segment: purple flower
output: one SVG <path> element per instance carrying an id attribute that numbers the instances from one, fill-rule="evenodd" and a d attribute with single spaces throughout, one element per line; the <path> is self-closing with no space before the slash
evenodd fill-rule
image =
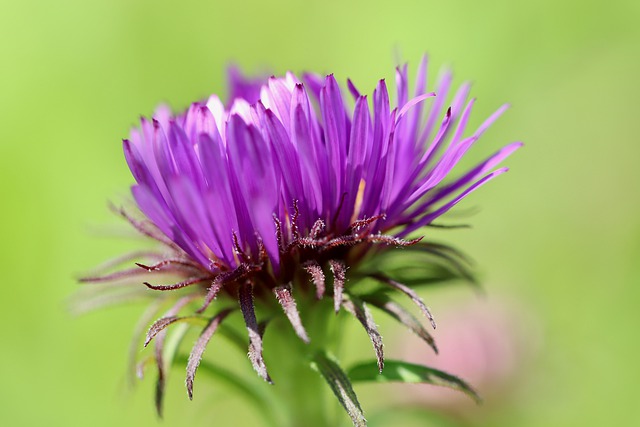
<path id="1" fill-rule="evenodd" d="M 125 156 L 136 183 L 131 190 L 137 206 L 145 216 L 141 219 L 120 211 L 140 232 L 162 243 L 165 251 L 146 255 L 151 262 L 137 264 L 140 268 L 86 280 L 96 282 L 150 272 L 178 276 L 181 280 L 171 284 L 145 283 L 148 288 L 159 291 L 178 291 L 181 298 L 148 332 L 147 343 L 165 332 L 165 327 L 187 317 L 178 314 L 195 302 L 198 313 L 205 313 L 216 297 L 223 295 L 237 299 L 250 337 L 250 358 L 256 371 L 267 381 L 271 381 L 262 357 L 262 336 L 254 309 L 254 300 L 276 299 L 299 337 L 306 342 L 315 338 L 307 332 L 293 296 L 307 300 L 330 298 L 336 312 L 344 307 L 362 323 L 374 344 L 380 371 L 383 367 L 382 341 L 365 303 L 377 306 L 408 326 L 436 349 L 429 334 L 409 313 L 382 294 L 352 294 L 345 281 L 367 277 L 409 296 L 433 323 L 430 311 L 410 286 L 379 270 L 377 263 L 397 246 L 440 257 L 462 272 L 454 249 L 412 236 L 433 222 L 473 191 L 508 169 L 495 167 L 522 144 L 513 142 L 468 171 L 453 173 L 454 166 L 507 107 L 501 107 L 478 128 L 469 132 L 466 126 L 475 100 L 468 100 L 469 84 L 462 85 L 455 93 L 449 107 L 446 103 L 452 80 L 451 73 L 443 73 L 433 93 L 427 90 L 427 58 L 420 64 L 414 89 L 409 88 L 407 66 L 396 69 L 396 99 L 392 104 L 385 80 L 380 81 L 369 99 L 348 80 L 348 97 L 332 75 L 322 78 L 316 75 L 273 77 L 259 84 L 244 80 L 235 68 L 231 72 L 231 97 L 226 107 L 216 95 L 191 105 L 186 112 L 174 116 L 164 109 L 140 124 L 123 143 Z M 208 341 L 229 310 L 224 310 L 210 318 L 193 350 L 188 364 L 187 383 L 190 395 L 196 368 Z M 330 287 L 324 282 L 332 276 Z"/>

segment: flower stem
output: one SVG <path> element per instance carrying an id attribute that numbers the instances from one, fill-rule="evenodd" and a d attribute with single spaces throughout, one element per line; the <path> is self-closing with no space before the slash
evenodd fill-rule
<path id="1" fill-rule="evenodd" d="M 335 412 L 333 400 L 328 395 L 329 389 L 322 376 L 311 367 L 311 359 L 318 350 L 333 350 L 335 346 L 335 332 L 340 321 L 332 310 L 332 306 L 324 301 L 310 301 L 307 307 L 300 307 L 300 313 L 304 316 L 303 321 L 311 340 L 310 344 L 305 344 L 295 334 L 290 325 L 284 322 L 272 325 L 269 338 L 264 342 L 269 342 L 272 348 L 264 352 L 272 356 L 267 362 L 275 383 L 273 389 L 285 411 L 286 424 L 282 427 L 316 427 L 332 425 Z"/>

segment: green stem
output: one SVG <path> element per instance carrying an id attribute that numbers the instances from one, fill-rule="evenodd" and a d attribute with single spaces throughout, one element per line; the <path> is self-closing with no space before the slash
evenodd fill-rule
<path id="1" fill-rule="evenodd" d="M 273 390 L 285 411 L 287 420 L 283 427 L 311 427 L 333 425 L 335 410 L 335 404 L 325 380 L 311 366 L 311 359 L 318 350 L 335 350 L 336 338 L 335 334 L 340 330 L 340 321 L 332 311 L 332 303 L 328 301 L 298 301 L 303 323 L 312 341 L 307 345 L 298 338 L 289 324 L 284 321 L 272 325 L 265 338 L 265 354 L 268 358 L 267 365 L 274 381 Z"/>

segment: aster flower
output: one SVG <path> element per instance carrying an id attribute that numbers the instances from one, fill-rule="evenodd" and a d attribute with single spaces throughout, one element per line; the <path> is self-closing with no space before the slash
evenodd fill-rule
<path id="1" fill-rule="evenodd" d="M 384 372 L 383 342 L 368 306 L 376 307 L 410 328 L 437 352 L 430 333 L 410 312 L 391 298 L 388 291 L 395 291 L 413 301 L 435 329 L 435 319 L 412 285 L 459 276 L 469 276 L 462 257 L 455 249 L 414 236 L 478 188 L 508 169 L 495 167 L 521 145 L 509 144 L 470 170 L 453 174 L 454 166 L 507 107 L 500 108 L 472 133 L 466 127 L 475 100 L 467 101 L 470 85 L 464 84 L 455 93 L 449 107 L 446 103 L 453 77 L 444 72 L 433 93 L 427 90 L 427 58 L 419 66 L 416 86 L 410 91 L 407 66 L 396 69 L 396 100 L 392 105 L 385 80 L 380 80 L 370 99 L 347 80 L 350 101 L 333 76 L 303 75 L 301 79 L 291 73 L 259 82 L 245 80 L 235 68 L 230 72 L 231 97 L 226 105 L 215 95 L 177 115 L 162 107 L 151 119 L 141 118 L 140 125 L 123 144 L 125 157 L 136 183 L 131 189 L 139 215 L 116 209 L 140 233 L 158 242 L 161 249 L 120 258 L 114 265 L 137 260 L 137 267 L 85 278 L 88 282 L 132 281 L 142 274 L 150 275 L 143 285 L 169 308 L 147 331 L 145 346 L 155 339 L 156 351 L 150 359 L 158 365 L 159 374 L 157 403 L 160 408 L 167 367 L 164 350 L 167 328 L 172 324 L 204 325 L 187 361 L 187 390 L 192 398 L 194 376 L 210 339 L 229 315 L 239 307 L 248 333 L 249 360 L 261 378 L 272 383 L 263 355 L 263 335 L 268 323 L 259 321 L 255 308 L 268 311 L 268 317 L 284 315 L 302 343 L 325 339 L 307 329 L 310 314 L 297 308 L 302 305 L 310 312 L 329 303 L 335 312 L 346 310 L 362 324 L 374 347 L 376 371 Z M 334 357 L 312 346 L 311 363 L 327 381 L 357 426 L 365 420 L 348 378 Z M 411 267 L 412 274 L 382 270 L 399 247 L 419 257 Z M 424 380 L 472 392 L 461 380 L 431 370 Z M 371 379 L 367 363 L 350 371 L 352 378 Z M 356 285 L 368 278 L 377 285 L 358 292 Z M 141 281 L 132 293 L 140 294 Z M 278 312 L 271 310 L 276 301 L 279 306 Z M 160 302 L 150 311 L 155 315 Z"/>

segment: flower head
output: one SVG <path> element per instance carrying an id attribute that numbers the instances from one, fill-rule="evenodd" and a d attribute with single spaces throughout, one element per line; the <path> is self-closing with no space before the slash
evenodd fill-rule
<path id="1" fill-rule="evenodd" d="M 427 58 L 421 62 L 414 89 L 409 88 L 407 66 L 396 69 L 396 99 L 392 104 L 386 82 L 381 79 L 369 99 L 348 80 L 348 97 L 332 74 L 322 78 L 316 75 L 273 77 L 258 84 L 243 79 L 235 69 L 231 72 L 231 98 L 226 105 L 215 95 L 191 105 L 186 112 L 174 116 L 162 108 L 150 119 L 144 118 L 123 145 L 125 157 L 136 182 L 131 191 L 143 219 L 121 212 L 140 232 L 160 242 L 166 251 L 150 254 L 151 262 L 137 264 L 140 268 L 119 273 L 118 278 L 143 272 L 168 273 L 179 276 L 177 283 L 144 283 L 153 291 L 178 291 L 181 298 L 149 331 L 147 342 L 180 319 L 179 313 L 195 303 L 194 311 L 204 315 L 218 295 L 237 299 L 249 334 L 251 363 L 264 379 L 271 382 L 262 354 L 262 337 L 254 309 L 254 300 L 276 299 L 299 337 L 306 342 L 313 339 L 306 329 L 295 298 L 332 300 L 335 310 L 347 309 L 364 325 L 374 345 L 380 371 L 383 367 L 382 342 L 364 302 L 377 306 L 412 328 L 436 349 L 428 333 L 412 316 L 382 293 L 359 296 L 348 291 L 347 278 L 370 277 L 387 289 L 394 289 L 409 296 L 436 327 L 428 308 L 412 288 L 364 262 L 370 258 L 375 260 L 399 246 L 451 260 L 456 256 L 451 248 L 411 238 L 412 234 L 437 219 L 474 190 L 507 170 L 494 168 L 521 144 L 511 143 L 470 170 L 452 175 L 455 165 L 507 107 L 502 107 L 472 132 L 466 126 L 475 100 L 468 101 L 469 85 L 460 86 L 449 107 L 446 102 L 452 78 L 448 72 L 441 77 L 434 92 L 427 91 Z M 229 311 L 225 310 L 210 318 L 193 350 L 188 366 L 187 383 L 190 395 L 195 370 L 210 337 Z"/>

